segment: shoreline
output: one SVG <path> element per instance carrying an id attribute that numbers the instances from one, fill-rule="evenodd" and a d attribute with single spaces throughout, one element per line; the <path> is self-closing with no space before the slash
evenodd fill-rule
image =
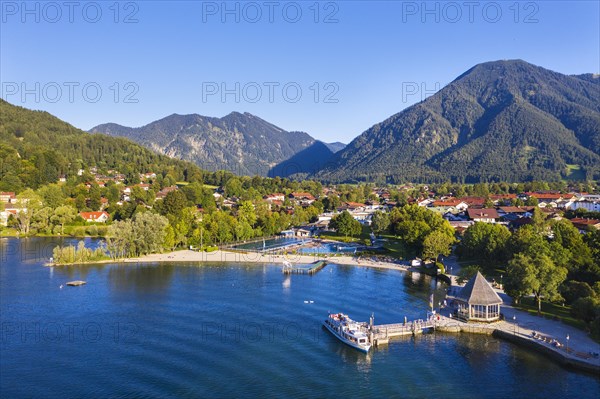
<path id="1" fill-rule="evenodd" d="M 60 264 L 50 263 L 45 264 L 45 266 L 54 267 L 116 263 L 142 263 L 165 262 L 169 263 L 186 262 L 192 262 L 196 263 L 205 262 L 234 262 L 264 264 L 282 264 L 285 262 L 304 264 L 309 264 L 319 261 L 324 261 L 341 265 L 378 268 L 407 271 L 412 270 L 419 271 L 410 267 L 410 266 L 388 261 L 374 260 L 369 257 L 363 257 L 357 258 L 353 256 L 324 256 L 302 255 L 297 254 L 277 255 L 269 253 L 239 252 L 220 250 L 209 252 L 200 252 L 189 250 L 181 250 L 159 254 L 152 254 L 134 258 L 110 259 L 95 261 Z"/>

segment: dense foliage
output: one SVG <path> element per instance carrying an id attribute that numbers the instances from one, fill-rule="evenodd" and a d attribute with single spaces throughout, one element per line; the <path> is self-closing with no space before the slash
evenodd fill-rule
<path id="1" fill-rule="evenodd" d="M 503 280 L 505 291 L 518 303 L 522 297 L 534 295 L 540 312 L 542 300 L 569 304 L 576 317 L 585 321 L 594 334 L 600 335 L 600 296 L 597 292 L 600 288 L 600 230 L 594 229 L 582 235 L 568 220 L 546 220 L 536 208 L 532 223 L 511 233 L 505 226 L 481 223 L 476 223 L 466 230 L 457 251 L 462 259 L 478 263 L 487 273 L 494 273 L 498 268 L 504 272 Z M 463 270 L 464 277 L 475 271 L 477 267 Z"/>

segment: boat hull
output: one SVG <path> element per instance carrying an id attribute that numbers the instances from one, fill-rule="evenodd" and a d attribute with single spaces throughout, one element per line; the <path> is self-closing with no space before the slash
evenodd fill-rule
<path id="1" fill-rule="evenodd" d="M 333 329 L 333 327 L 328 324 L 327 320 L 323 322 L 323 326 L 339 340 L 347 345 L 364 353 L 368 353 L 369 351 L 371 346 L 362 346 L 350 341 L 345 339 L 338 334 L 338 332 Z"/>

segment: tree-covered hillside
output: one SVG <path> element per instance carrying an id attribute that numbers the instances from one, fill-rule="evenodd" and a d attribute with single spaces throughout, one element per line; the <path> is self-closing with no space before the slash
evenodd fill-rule
<path id="1" fill-rule="evenodd" d="M 475 66 L 434 95 L 370 128 L 333 157 L 328 166 L 317 173 L 315 177 L 329 181 L 355 181 L 422 182 L 449 181 L 462 182 L 556 180 L 567 178 L 582 179 L 600 179 L 600 79 L 594 75 L 567 76 L 519 60 L 490 62 Z"/>
<path id="2" fill-rule="evenodd" d="M 0 191 L 21 191 L 25 188 L 37 188 L 45 184 L 56 182 L 61 175 L 75 175 L 79 169 L 95 166 L 101 169 L 114 169 L 128 176 L 152 171 L 172 174 L 175 179 L 181 180 L 202 179 L 202 172 L 199 167 L 188 162 L 173 159 L 156 153 L 126 139 L 97 134 L 90 134 L 78 129 L 46 112 L 34 111 L 12 105 L 0 99 L 0 159 L 2 163 L 0 170 Z"/>

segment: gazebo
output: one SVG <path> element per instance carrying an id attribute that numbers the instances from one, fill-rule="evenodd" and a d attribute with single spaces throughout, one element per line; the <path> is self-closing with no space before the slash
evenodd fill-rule
<path id="1" fill-rule="evenodd" d="M 482 274 L 478 271 L 476 275 L 464 286 L 456 297 L 456 301 L 458 306 L 457 315 L 460 318 L 468 321 L 487 322 L 492 322 L 500 319 L 500 306 L 503 301 L 493 289 L 488 281 L 484 278 Z"/>

